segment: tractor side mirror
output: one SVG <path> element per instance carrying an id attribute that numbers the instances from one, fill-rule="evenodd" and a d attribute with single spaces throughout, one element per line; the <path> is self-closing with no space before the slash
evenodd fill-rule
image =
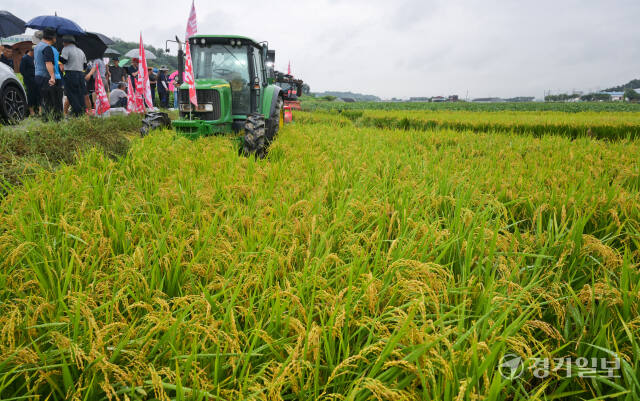
<path id="1" fill-rule="evenodd" d="M 165 53 L 169 53 L 170 51 L 167 47 L 165 50 Z"/>

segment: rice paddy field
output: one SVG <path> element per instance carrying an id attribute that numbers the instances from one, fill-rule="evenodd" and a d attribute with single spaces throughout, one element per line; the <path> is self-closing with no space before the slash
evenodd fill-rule
<path id="1" fill-rule="evenodd" d="M 77 160 L 27 176 L 0 200 L 0 400 L 577 400 L 640 400 L 640 140 L 635 137 L 640 121 L 634 112 L 546 112 L 414 111 L 364 110 L 358 113 L 330 109 L 296 113 L 294 123 L 283 128 L 265 160 L 238 157 L 234 141 L 221 136 L 192 141 L 161 130 L 143 139 L 132 139 L 126 156 L 114 157 L 97 148 L 78 153 Z"/>

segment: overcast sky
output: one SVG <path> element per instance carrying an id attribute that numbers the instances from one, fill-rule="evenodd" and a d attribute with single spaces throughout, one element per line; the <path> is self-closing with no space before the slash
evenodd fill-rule
<path id="1" fill-rule="evenodd" d="M 634 0 L 464 0 L 398 0 L 392 1 L 364 0 L 212 1 L 196 0 L 199 33 L 245 35 L 260 41 L 265 40 L 276 50 L 277 69 L 286 71 L 287 62 L 291 59 L 293 73 L 307 82 L 313 91 L 340 90 L 374 94 L 384 98 L 459 94 L 472 97 L 499 96 L 543 96 L 544 91 L 592 90 L 624 83 L 640 76 L 640 53 L 639 42 L 640 0 Z M 2 0 L 1 7 L 26 20 L 38 15 L 58 13 L 75 21 L 84 28 L 135 42 L 141 30 L 146 43 L 162 48 L 165 39 L 184 34 L 191 0 L 156 1 L 116 0 L 99 1 L 87 0 Z"/>

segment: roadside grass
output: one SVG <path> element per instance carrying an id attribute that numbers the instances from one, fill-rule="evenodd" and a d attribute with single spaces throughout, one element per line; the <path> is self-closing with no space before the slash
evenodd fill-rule
<path id="1" fill-rule="evenodd" d="M 99 149 L 112 158 L 125 155 L 129 147 L 130 137 L 136 133 L 140 126 L 140 117 L 133 115 L 128 116 L 116 116 L 104 119 L 85 117 L 66 120 L 58 123 L 54 122 L 45 123 L 38 119 L 30 118 L 17 125 L 5 126 L 0 126 L 0 196 L 4 195 L 13 187 L 19 184 L 24 178 L 32 176 L 42 168 L 53 170 L 61 164 L 70 164 L 74 162 L 77 155 L 94 147 Z"/>
<path id="2" fill-rule="evenodd" d="M 429 399 L 461 400 L 636 399 L 640 396 L 640 306 L 639 141 L 609 143 L 585 138 L 571 139 L 552 135 L 539 138 L 514 134 L 346 127 L 335 121 L 300 123 L 285 127 L 265 160 L 237 157 L 232 142 L 222 136 L 190 141 L 165 131 L 135 141 L 127 157 L 113 160 L 95 149 L 81 156 L 75 166 L 61 165 L 55 173 L 44 171 L 26 179 L 23 187 L 9 193 L 0 205 L 0 399 L 132 399 L 410 400 Z M 541 380 L 528 372 L 513 382 L 500 376 L 497 364 L 505 352 L 524 357 L 622 358 L 614 379 L 599 371 L 595 378 L 567 377 L 560 370 Z"/>

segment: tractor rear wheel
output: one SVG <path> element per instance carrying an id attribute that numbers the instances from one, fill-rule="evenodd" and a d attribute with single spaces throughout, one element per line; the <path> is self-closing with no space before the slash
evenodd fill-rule
<path id="1" fill-rule="evenodd" d="M 248 116 L 245 122 L 244 131 L 245 129 L 242 152 L 243 156 L 248 156 L 254 154 L 256 158 L 264 158 L 266 155 L 268 146 L 268 142 L 265 124 L 265 120 L 263 114 L 255 113 Z"/>
<path id="2" fill-rule="evenodd" d="M 284 122 L 283 106 L 284 104 L 282 98 L 278 98 L 275 110 L 270 117 L 268 121 L 268 127 L 267 132 L 268 142 L 271 143 L 278 133 Z"/>

